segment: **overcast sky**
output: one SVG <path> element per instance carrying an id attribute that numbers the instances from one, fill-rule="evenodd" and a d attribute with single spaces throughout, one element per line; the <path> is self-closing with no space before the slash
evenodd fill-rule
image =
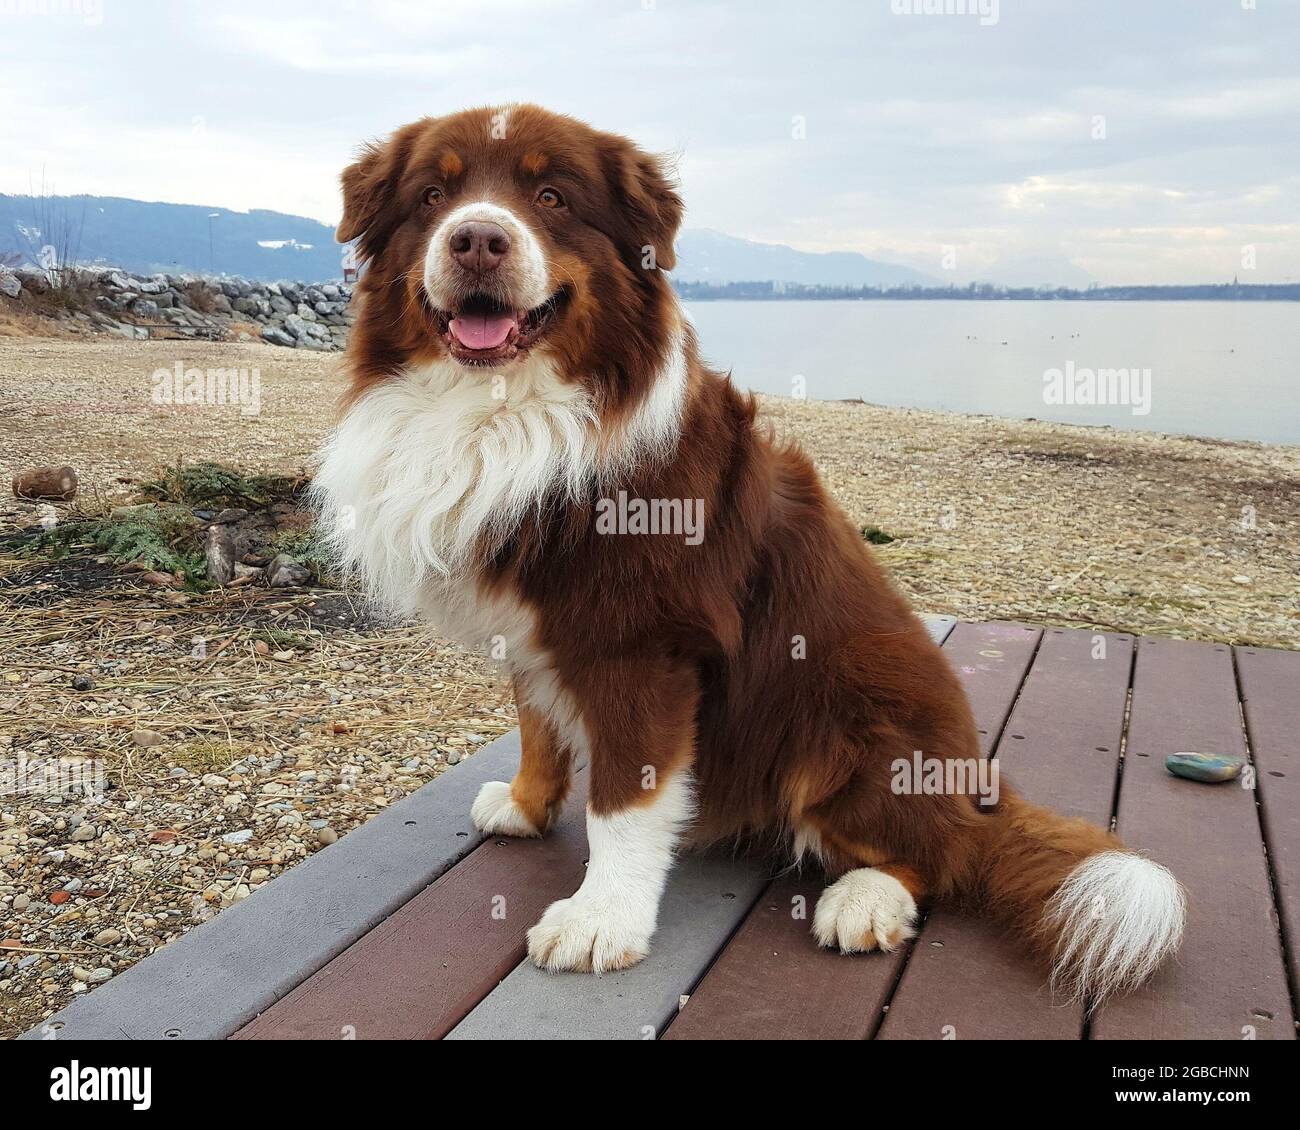
<path id="1" fill-rule="evenodd" d="M 1031 0 L 734 0 L 342 0 L 298 5 L 242 0 L 0 0 L 0 192 L 25 193 L 42 174 L 56 192 L 105 194 L 243 209 L 261 207 L 338 221 L 337 175 L 359 143 L 414 118 L 478 104 L 530 99 L 630 135 L 649 148 L 674 154 L 688 205 L 687 224 L 811 250 L 853 250 L 963 281 L 1010 271 L 1028 281 L 1102 282 L 1293 281 L 1300 279 L 1300 7 L 1298 0 Z M 974 14 L 906 14 L 906 8 L 946 5 Z"/>

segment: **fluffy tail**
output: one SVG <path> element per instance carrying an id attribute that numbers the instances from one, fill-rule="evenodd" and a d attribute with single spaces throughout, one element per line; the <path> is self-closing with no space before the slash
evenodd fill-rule
<path id="1" fill-rule="evenodd" d="M 977 884 L 984 904 L 1046 954 L 1052 964 L 1052 989 L 1095 1005 L 1110 995 L 1135 988 L 1180 946 L 1185 920 L 1185 894 L 1173 874 L 1164 867 L 1126 849 L 1116 837 L 1094 825 L 1026 802 L 1005 790 L 998 811 L 988 816 Z"/>

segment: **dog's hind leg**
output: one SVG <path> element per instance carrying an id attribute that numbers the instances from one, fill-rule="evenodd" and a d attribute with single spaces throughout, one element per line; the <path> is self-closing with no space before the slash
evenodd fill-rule
<path id="1" fill-rule="evenodd" d="M 878 866 L 851 869 L 826 888 L 819 899 L 814 914 L 813 933 L 820 945 L 847 953 L 880 950 L 889 952 L 914 935 L 919 903 L 925 892 L 920 875 L 907 864 L 887 862 Z"/>

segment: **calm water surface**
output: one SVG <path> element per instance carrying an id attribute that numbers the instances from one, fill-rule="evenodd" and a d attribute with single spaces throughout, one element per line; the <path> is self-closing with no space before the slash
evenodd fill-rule
<path id="1" fill-rule="evenodd" d="M 699 334 L 705 358 L 732 375 L 739 386 L 777 395 L 795 395 L 800 377 L 810 399 L 860 398 L 874 403 L 1278 443 L 1300 444 L 1300 303 L 1135 302 L 826 301 L 743 302 L 713 301 L 685 304 Z M 1059 370 L 1062 395 L 1070 373 L 1075 390 L 1088 386 L 1087 370 L 1128 369 L 1135 373 L 1126 403 L 1047 403 L 1045 375 Z"/>

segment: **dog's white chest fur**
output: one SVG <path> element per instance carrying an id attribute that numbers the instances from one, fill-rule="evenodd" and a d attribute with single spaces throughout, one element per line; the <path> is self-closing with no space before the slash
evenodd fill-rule
<path id="1" fill-rule="evenodd" d="M 667 457 L 678 440 L 686 388 L 686 366 L 680 334 L 674 333 L 668 358 L 649 393 L 617 437 L 601 436 L 599 420 L 585 386 L 562 378 L 544 353 L 511 366 L 508 375 L 466 369 L 451 360 L 405 371 L 379 383 L 356 402 L 325 443 L 312 491 L 320 512 L 320 526 L 344 569 L 361 575 L 371 600 L 391 612 L 425 618 L 439 631 L 479 651 L 494 652 L 502 639 L 521 641 L 532 613 L 511 598 L 485 598 L 479 590 L 480 553 L 506 539 L 528 511 L 554 496 L 580 498 L 596 483 L 609 483 L 642 460 Z"/>
<path id="2" fill-rule="evenodd" d="M 325 444 L 312 491 L 321 510 L 321 526 L 344 568 L 361 574 L 371 599 L 393 612 L 426 616 L 449 634 L 478 646 L 494 634 L 491 614 L 475 594 L 479 550 L 509 535 L 526 512 L 555 491 L 578 493 L 589 485 L 596 468 L 597 426 L 585 389 L 560 379 L 545 360 L 526 362 L 504 379 L 466 369 L 452 362 L 414 369 L 380 383 L 353 406 Z"/>

